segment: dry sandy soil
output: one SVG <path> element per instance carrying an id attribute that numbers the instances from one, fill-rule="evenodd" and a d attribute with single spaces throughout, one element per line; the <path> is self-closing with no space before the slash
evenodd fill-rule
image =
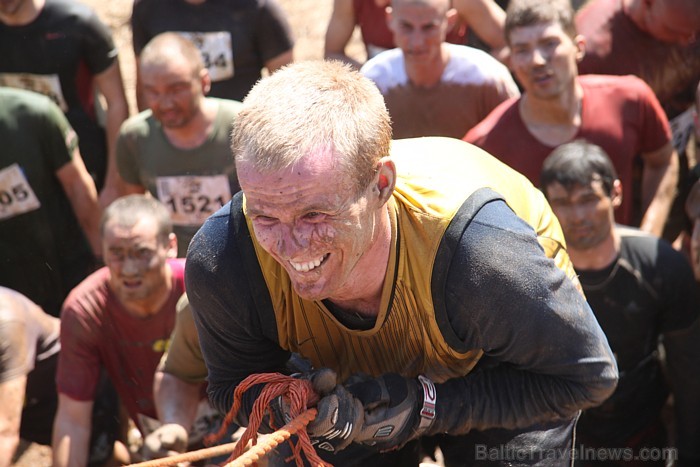
<path id="1" fill-rule="evenodd" d="M 321 59 L 323 55 L 323 43 L 326 26 L 332 10 L 332 0 L 277 0 L 286 12 L 295 38 L 295 60 Z M 131 34 L 129 22 L 133 0 L 78 0 L 93 7 L 104 22 L 112 29 L 115 41 L 120 50 L 120 62 L 123 76 L 132 113 L 136 110 L 134 91 L 134 59 L 131 44 Z M 51 467 L 50 449 L 44 446 L 23 443 L 18 452 L 18 458 L 13 465 L 20 467 Z M 364 50 L 356 33 L 348 48 L 348 54 L 360 60 L 364 60 Z"/>

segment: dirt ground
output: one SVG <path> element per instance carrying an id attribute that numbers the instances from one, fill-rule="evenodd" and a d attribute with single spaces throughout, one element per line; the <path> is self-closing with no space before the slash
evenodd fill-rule
<path id="1" fill-rule="evenodd" d="M 325 30 L 332 10 L 333 0 L 277 0 L 288 15 L 295 40 L 295 60 L 321 59 L 323 55 L 323 46 Z M 131 46 L 131 34 L 129 23 L 133 0 L 78 0 L 93 7 L 104 22 L 112 29 L 115 41 L 119 49 L 120 65 L 132 114 L 136 112 L 134 89 L 134 58 Z M 19 467 L 51 467 L 50 447 L 42 446 L 23 442 L 19 448 L 14 466 Z M 364 51 L 357 32 L 348 47 L 348 54 L 357 59 L 364 60 Z"/>

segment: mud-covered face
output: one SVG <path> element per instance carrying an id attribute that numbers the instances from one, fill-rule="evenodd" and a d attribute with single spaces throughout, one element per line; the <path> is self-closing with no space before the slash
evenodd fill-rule
<path id="1" fill-rule="evenodd" d="M 371 186 L 359 194 L 353 177 L 338 167 L 330 150 L 321 149 L 312 152 L 290 168 L 275 173 L 261 173 L 248 164 L 238 164 L 237 169 L 240 183 L 246 199 L 246 214 L 251 219 L 255 236 L 260 244 L 287 272 L 296 292 L 303 298 L 311 300 L 332 299 L 352 292 L 353 287 L 369 268 L 385 268 L 386 264 L 378 264 L 369 252 L 377 240 L 376 229 L 378 215 L 384 203 L 379 201 Z"/>
<path id="2" fill-rule="evenodd" d="M 103 253 L 105 265 L 109 268 L 111 274 L 110 285 L 112 290 L 122 303 L 128 306 L 133 303 L 143 305 L 151 299 L 158 300 L 161 292 L 167 289 L 170 276 L 167 264 L 167 258 L 175 256 L 172 241 L 167 241 L 159 237 L 157 222 L 151 218 L 144 218 L 131 227 L 122 226 L 112 221 L 105 225 L 103 237 Z"/>

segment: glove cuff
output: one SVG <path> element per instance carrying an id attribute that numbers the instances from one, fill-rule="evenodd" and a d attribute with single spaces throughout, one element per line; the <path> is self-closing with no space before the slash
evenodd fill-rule
<path id="1" fill-rule="evenodd" d="M 428 378 L 420 374 L 417 379 L 422 389 L 423 395 L 423 403 L 420 412 L 420 421 L 417 432 L 419 437 L 420 436 L 431 427 L 435 419 L 436 413 L 436 407 L 437 395 L 434 383 Z"/>

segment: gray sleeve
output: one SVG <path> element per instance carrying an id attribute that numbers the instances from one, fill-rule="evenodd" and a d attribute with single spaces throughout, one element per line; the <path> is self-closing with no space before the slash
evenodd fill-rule
<path id="1" fill-rule="evenodd" d="M 496 427 L 509 429 L 522 428 L 543 421 L 573 416 L 578 410 L 600 404 L 613 392 L 617 381 L 617 368 L 606 338 L 584 298 L 566 277 L 542 251 L 531 228 L 521 220 L 501 200 L 485 204 L 466 228 L 450 265 L 446 283 L 445 304 L 453 339 L 462 344 L 464 349 L 481 348 L 484 352 L 481 362 L 470 374 L 438 385 L 437 417 L 435 431 L 456 434 Z"/>
<path id="2" fill-rule="evenodd" d="M 242 198 L 240 192 L 234 200 L 208 219 L 193 239 L 188 252 L 186 267 L 186 287 L 208 374 L 208 392 L 210 400 L 219 411 L 226 413 L 230 410 L 233 400 L 233 392 L 242 380 L 253 373 L 285 372 L 285 365 L 291 355 L 278 345 L 273 310 L 264 303 L 264 297 L 269 295 L 257 262 L 244 219 L 239 219 L 240 223 L 230 222 L 235 216 L 229 216 L 229 207 L 237 201 L 239 205 Z M 246 393 L 238 419 L 239 424 L 247 425 L 247 416 L 259 391 L 252 390 Z"/>

